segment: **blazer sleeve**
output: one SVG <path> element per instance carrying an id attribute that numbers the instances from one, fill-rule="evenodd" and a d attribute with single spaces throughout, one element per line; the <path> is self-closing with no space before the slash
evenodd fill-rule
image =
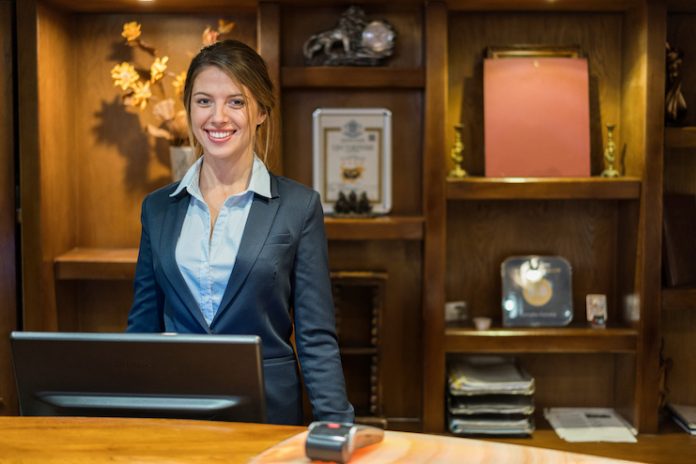
<path id="1" fill-rule="evenodd" d="M 164 302 L 163 293 L 156 280 L 153 265 L 153 255 L 148 222 L 148 197 L 143 202 L 141 212 L 141 221 L 142 227 L 140 244 L 134 284 L 134 300 L 128 318 L 127 332 L 148 333 L 164 332 L 163 310 Z"/>
<path id="2" fill-rule="evenodd" d="M 322 210 L 318 193 L 312 192 L 306 210 L 304 223 L 299 240 L 294 269 L 294 296 L 293 300 L 296 344 L 303 376 L 315 420 L 354 422 L 354 411 L 352 405 L 348 402 L 335 328 L 335 319 L 328 264 L 328 252 Z"/>

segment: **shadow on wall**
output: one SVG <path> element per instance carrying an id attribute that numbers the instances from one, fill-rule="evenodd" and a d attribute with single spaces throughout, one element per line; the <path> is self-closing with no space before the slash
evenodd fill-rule
<path id="1" fill-rule="evenodd" d="M 123 105 L 118 95 L 111 101 L 102 101 L 101 108 L 94 116 L 97 123 L 92 130 L 98 142 L 117 148 L 119 155 L 127 160 L 127 166 L 124 178 L 124 186 L 129 189 L 140 190 L 147 193 L 171 182 L 171 178 L 167 176 L 162 176 L 155 179 L 149 179 L 148 167 L 150 154 L 150 146 L 149 137 L 142 127 L 138 114 L 128 112 Z M 158 139 L 154 151 L 157 160 L 165 166 L 169 166 L 169 157 L 168 145 L 165 140 Z"/>

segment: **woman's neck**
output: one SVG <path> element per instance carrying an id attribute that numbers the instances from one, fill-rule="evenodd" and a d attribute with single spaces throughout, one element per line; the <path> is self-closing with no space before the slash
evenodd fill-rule
<path id="1" fill-rule="evenodd" d="M 221 194 L 226 198 L 231 195 L 237 194 L 247 189 L 253 167 L 253 160 L 254 156 L 252 152 L 247 155 L 233 159 L 223 159 L 209 158 L 204 156 L 201 168 L 199 182 L 199 188 L 204 195 L 207 193 L 216 193 L 215 197 Z"/>

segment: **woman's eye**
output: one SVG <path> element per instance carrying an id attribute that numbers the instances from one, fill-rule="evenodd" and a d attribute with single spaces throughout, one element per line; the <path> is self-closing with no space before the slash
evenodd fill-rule
<path id="1" fill-rule="evenodd" d="M 207 98 L 201 97 L 196 100 L 196 103 L 201 106 L 205 106 L 209 104 L 210 104 L 210 100 Z"/>
<path id="2" fill-rule="evenodd" d="M 230 107 L 237 109 L 239 108 L 243 108 L 245 104 L 245 101 L 242 99 L 230 99 L 228 105 L 229 103 Z"/>

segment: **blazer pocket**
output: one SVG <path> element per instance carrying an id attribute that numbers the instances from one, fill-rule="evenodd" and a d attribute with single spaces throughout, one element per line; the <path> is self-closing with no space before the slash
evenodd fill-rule
<path id="1" fill-rule="evenodd" d="M 292 243 L 292 235 L 287 233 L 283 234 L 270 235 L 266 241 L 265 245 L 288 245 Z"/>

